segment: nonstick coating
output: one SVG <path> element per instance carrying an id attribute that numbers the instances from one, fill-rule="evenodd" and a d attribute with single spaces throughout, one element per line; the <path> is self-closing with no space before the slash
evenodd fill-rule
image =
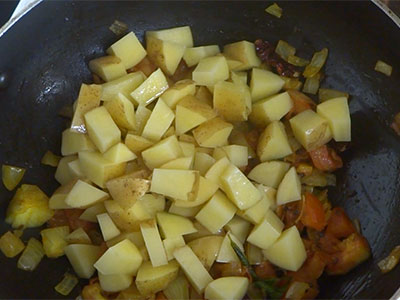
<path id="1" fill-rule="evenodd" d="M 400 59 L 398 52 L 400 41 L 400 30 L 387 16 L 370 2 L 280 2 L 284 16 L 279 20 L 263 12 L 269 2 L 101 2 L 87 1 L 73 2 L 51 1 L 41 4 L 19 22 L 0 39 L 0 72 L 8 71 L 11 81 L 9 87 L 0 91 L 0 162 L 27 167 L 24 183 L 38 184 L 49 196 L 57 185 L 53 177 L 54 169 L 40 164 L 41 157 L 47 149 L 59 154 L 60 134 L 67 122 L 56 114 L 64 105 L 71 104 L 76 98 L 81 81 L 88 83 L 92 80 L 86 64 L 90 59 L 103 55 L 106 47 L 117 39 L 108 27 L 117 19 L 126 23 L 141 39 L 146 30 L 165 28 L 183 25 L 191 25 L 196 45 L 223 44 L 244 39 L 251 41 L 260 38 L 275 42 L 282 38 L 296 47 L 299 55 L 310 58 L 314 51 L 327 47 L 329 55 L 323 86 L 346 91 L 351 94 L 353 146 L 344 156 L 345 166 L 338 174 L 338 187 L 330 192 L 330 198 L 334 204 L 344 206 L 351 218 L 358 218 L 373 250 L 373 258 L 345 276 L 322 278 L 320 298 L 389 298 L 399 286 L 400 267 L 385 275 L 381 275 L 376 265 L 394 246 L 400 244 L 400 210 L 399 191 L 400 140 L 389 127 L 394 114 L 400 110 Z M 63 298 L 54 291 L 54 287 L 70 268 L 65 257 L 55 260 L 45 259 L 32 274 L 16 269 L 16 259 L 7 259 L 0 254 L 0 298 Z M 391 78 L 375 72 L 374 65 L 378 59 L 391 63 L 394 70 Z M 4 218 L 7 205 L 13 194 L 1 186 L 0 219 Z M 23 238 L 37 234 L 38 230 L 27 230 Z M 10 227 L 1 221 L 0 233 L 7 231 Z M 76 287 L 71 298 L 78 294 L 80 287 Z"/>

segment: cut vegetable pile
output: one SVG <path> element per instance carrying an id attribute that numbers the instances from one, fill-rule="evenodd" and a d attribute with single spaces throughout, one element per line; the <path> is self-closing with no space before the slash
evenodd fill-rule
<path id="1" fill-rule="evenodd" d="M 61 186 L 48 198 L 37 186 L 25 184 L 18 188 L 8 207 L 6 221 L 16 230 L 5 233 L 0 239 L 0 250 L 8 257 L 19 256 L 18 268 L 33 271 L 44 256 L 54 258 L 66 255 L 76 275 L 67 272 L 55 289 L 63 295 L 68 295 L 78 282 L 77 278 L 91 279 L 80 293 L 84 299 L 215 299 L 242 299 L 246 294 L 251 298 L 315 298 L 319 291 L 317 281 L 324 271 L 330 275 L 345 274 L 371 256 L 368 243 L 341 208 L 333 208 L 327 197 L 327 186 L 335 185 L 336 179 L 332 172 L 343 166 L 339 153 L 339 143 L 351 142 L 351 124 L 347 93 L 329 89 L 319 89 L 328 49 L 317 51 L 310 60 L 295 56 L 296 49 L 282 40 L 275 49 L 261 39 L 254 43 L 242 41 L 224 45 L 222 53 L 218 45 L 194 46 L 190 26 L 146 32 L 146 49 L 132 31 L 107 48 L 107 55 L 88 62 L 96 84 L 82 84 L 73 109 L 70 127 L 62 132 L 61 158 L 48 151 L 41 162 L 56 167 L 55 177 Z M 25 170 L 3 165 L 3 182 L 10 191 L 17 186 Z M 48 227 L 41 231 L 41 239 L 31 238 L 25 247 L 20 229 L 43 226 L 46 222 Z M 302 85 L 301 74 L 306 78 L 303 91 L 320 96 L 319 105 L 299 90 Z"/>

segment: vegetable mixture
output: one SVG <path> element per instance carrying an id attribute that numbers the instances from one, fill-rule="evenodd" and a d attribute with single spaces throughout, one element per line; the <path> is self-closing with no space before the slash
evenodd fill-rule
<path id="1" fill-rule="evenodd" d="M 146 32 L 146 49 L 131 31 L 106 49 L 107 55 L 89 61 L 89 67 L 93 75 L 93 84 L 82 84 L 72 109 L 71 124 L 62 134 L 61 158 L 48 151 L 42 159 L 43 165 L 56 166 L 55 177 L 61 186 L 49 197 L 36 186 L 22 183 L 9 204 L 5 221 L 14 228 L 0 237 L 0 249 L 8 258 L 19 255 L 18 268 L 33 271 L 44 256 L 55 258 L 66 255 L 75 273 L 66 273 L 55 288 L 61 295 L 68 295 L 78 283 L 78 278 L 87 280 L 80 296 L 86 299 L 241 299 L 247 294 L 250 299 L 313 299 L 319 294 L 318 279 L 324 272 L 329 275 L 344 275 L 371 256 L 368 243 L 341 207 L 333 207 L 328 198 L 327 187 L 336 185 L 335 171 L 343 166 L 340 154 L 351 140 L 351 124 L 347 93 L 319 87 L 329 49 L 318 50 L 309 60 L 296 56 L 296 48 L 281 40 L 275 48 L 267 41 L 240 41 L 226 45 L 221 50 L 218 45 L 194 46 L 190 26 Z M 22 180 L 24 169 L 3 165 L 3 183 L 11 191 Z M 39 236 L 24 243 L 23 229 L 45 225 Z M 127 29 L 124 23 L 116 22 L 112 28 L 119 34 Z M 319 95 L 319 104 L 300 91 L 305 77 L 303 92 Z M 64 107 L 62 115 L 69 115 Z"/>

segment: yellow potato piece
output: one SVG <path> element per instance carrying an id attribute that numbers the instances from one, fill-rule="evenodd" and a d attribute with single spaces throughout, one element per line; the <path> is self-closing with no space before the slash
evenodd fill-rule
<path id="1" fill-rule="evenodd" d="M 196 91 L 196 87 L 194 82 L 193 81 L 188 79 L 184 79 L 175 83 L 175 84 L 166 90 L 160 97 L 171 109 L 175 109 L 177 103 L 186 96 L 190 95 L 194 95 Z"/>
<path id="2" fill-rule="evenodd" d="M 156 267 L 168 264 L 168 259 L 158 230 L 157 223 L 153 218 L 144 222 L 140 223 L 140 229 L 142 233 L 143 237 L 150 259 L 152 266 Z"/>
<path id="3" fill-rule="evenodd" d="M 186 47 L 193 47 L 193 39 L 191 29 L 189 26 L 180 26 L 182 27 L 177 27 L 155 31 L 147 31 L 146 34 L 146 41 L 148 37 L 154 37 L 162 40 L 171 42 L 182 45 Z"/>
<path id="4" fill-rule="evenodd" d="M 223 146 L 228 143 L 228 138 L 233 128 L 232 124 L 228 123 L 217 117 L 201 124 L 200 126 L 193 130 L 193 134 L 197 142 L 200 146 L 205 147 L 213 148 Z"/>
<path id="5" fill-rule="evenodd" d="M 170 161 L 183 156 L 182 149 L 175 135 L 174 135 L 160 141 L 160 142 L 145 150 L 141 154 L 144 162 L 149 169 L 153 169 L 159 167 L 164 164 Z"/>
<path id="6" fill-rule="evenodd" d="M 275 94 L 279 92 L 283 88 L 285 81 L 276 74 L 270 71 L 262 69 L 257 68 L 253 68 L 251 74 L 250 89 L 252 101 L 254 102 Z"/>
<path id="7" fill-rule="evenodd" d="M 301 184 L 300 179 L 296 171 L 295 167 L 291 167 L 284 177 L 279 185 L 276 196 L 277 204 L 280 205 L 296 201 L 301 199 Z"/>
<path id="8" fill-rule="evenodd" d="M 107 213 L 105 213 L 97 215 L 97 218 L 100 228 L 104 241 L 107 241 L 117 236 L 121 233 L 120 231 L 114 223 L 111 218 Z"/>
<path id="9" fill-rule="evenodd" d="M 99 257 L 101 253 L 101 250 L 99 246 L 79 244 L 71 244 L 64 248 L 65 253 L 75 272 L 79 277 L 87 279 L 91 278 L 95 271 L 95 269 L 93 265 Z"/>
<path id="10" fill-rule="evenodd" d="M 125 96 L 121 93 L 118 93 L 112 100 L 104 102 L 104 106 L 110 114 L 115 123 L 120 127 L 124 128 L 128 130 L 136 130 L 136 123 L 134 107 L 131 101 Z"/>
<path id="11" fill-rule="evenodd" d="M 172 123 L 175 117 L 174 113 L 160 98 L 156 104 L 143 130 L 142 135 L 145 138 L 154 142 L 159 141 L 164 134 Z"/>
<path id="12" fill-rule="evenodd" d="M 244 243 L 251 229 L 251 224 L 246 220 L 237 215 L 235 215 L 224 227 L 225 230 L 228 231 L 237 238 L 238 242 L 239 240 L 242 245 Z"/>
<path id="13" fill-rule="evenodd" d="M 241 61 L 242 65 L 236 67 L 234 71 L 242 71 L 250 69 L 254 67 L 258 67 L 261 63 L 260 59 L 257 57 L 254 43 L 246 41 L 237 42 L 225 45 L 223 51 L 224 55 L 234 60 Z"/>
<path id="14" fill-rule="evenodd" d="M 81 180 L 77 180 L 70 192 L 68 194 L 64 202 L 71 207 L 78 208 L 86 208 L 97 203 L 102 201 L 108 198 L 109 196 L 108 194 L 101 190 Z"/>
<path id="15" fill-rule="evenodd" d="M 219 300 L 223 299 L 230 300 L 241 300 L 245 295 L 247 291 L 249 284 L 249 279 L 246 277 L 230 276 L 232 277 L 224 277 L 214 280 L 206 286 L 204 297 L 209 300 Z"/>
<path id="16" fill-rule="evenodd" d="M 186 48 L 185 52 L 184 53 L 183 58 L 189 68 L 199 63 L 200 60 L 206 57 L 213 56 L 221 52 L 218 45 L 209 45 L 207 46 L 203 46 L 190 48 Z"/>
<path id="17" fill-rule="evenodd" d="M 89 68 L 91 72 L 97 75 L 105 81 L 110 81 L 118 78 L 123 76 L 127 74 L 125 67 L 121 59 L 115 56 L 106 56 L 94 59 L 89 62 Z"/>
<path id="18" fill-rule="evenodd" d="M 72 155 L 77 153 L 81 151 L 94 151 L 96 148 L 90 139 L 88 135 L 83 133 L 77 132 L 69 128 L 65 129 L 62 134 L 61 150 L 61 154 L 64 156 Z"/>
<path id="19" fill-rule="evenodd" d="M 116 292 L 121 291 L 127 288 L 132 284 L 133 280 L 133 276 L 130 274 L 116 274 L 106 275 L 100 272 L 98 272 L 98 276 L 100 285 L 102 289 L 103 290 L 107 292 Z"/>
<path id="20" fill-rule="evenodd" d="M 224 238 L 221 236 L 210 235 L 212 236 L 207 236 L 196 239 L 188 243 L 188 245 L 196 255 L 199 259 L 205 268 L 208 272 L 215 261 L 219 252 L 222 242 Z"/>
<path id="21" fill-rule="evenodd" d="M 269 162 L 264 162 L 259 164 L 252 169 L 248 174 L 248 178 L 257 182 L 273 188 L 278 188 L 279 184 L 288 170 L 289 170 L 290 164 L 285 162 L 279 161 L 271 161 Z"/>
<path id="22" fill-rule="evenodd" d="M 105 102 L 113 100 L 120 92 L 123 95 L 131 101 L 133 101 L 130 95 L 140 84 L 142 84 L 145 79 L 145 75 L 140 71 L 136 72 L 133 72 L 114 80 L 101 84 L 102 89 L 101 96 L 101 100 L 105 101 Z"/>
<path id="23" fill-rule="evenodd" d="M 219 81 L 227 80 L 229 77 L 229 69 L 225 57 L 221 56 L 211 56 L 213 57 L 208 57 L 201 59 L 192 74 L 192 78 L 196 83 L 198 85 L 208 86 L 212 86 Z"/>
<path id="24" fill-rule="evenodd" d="M 164 248 L 166 252 L 168 261 L 174 259 L 173 253 L 175 250 L 176 249 L 181 247 L 185 245 L 185 241 L 183 237 L 180 235 L 178 235 L 178 236 L 166 238 L 163 241 Z"/>

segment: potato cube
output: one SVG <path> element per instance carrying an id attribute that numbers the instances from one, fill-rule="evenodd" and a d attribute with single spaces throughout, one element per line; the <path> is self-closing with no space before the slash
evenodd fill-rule
<path id="1" fill-rule="evenodd" d="M 113 100 L 120 93 L 124 96 L 131 101 L 133 100 L 130 95 L 140 84 L 142 84 L 145 79 L 145 75 L 140 71 L 138 72 L 133 72 L 119 78 L 102 84 L 101 100 L 105 101 L 105 102 Z"/>
<path id="2" fill-rule="evenodd" d="M 159 167 L 162 169 L 170 169 L 187 170 L 191 170 L 193 165 L 193 156 L 187 156 L 189 157 L 184 157 L 178 158 L 167 163 Z"/>
<path id="3" fill-rule="evenodd" d="M 329 142 L 332 136 L 328 121 L 313 111 L 309 109 L 302 112 L 289 120 L 294 135 L 297 141 L 308 151 L 315 149 Z"/>
<path id="4" fill-rule="evenodd" d="M 193 217 L 200 211 L 201 207 L 201 205 L 192 207 L 180 207 L 175 205 L 177 204 L 173 203 L 172 203 L 168 211 L 170 213 L 178 215 L 185 217 Z"/>
<path id="5" fill-rule="evenodd" d="M 194 170 L 198 170 L 200 173 L 200 175 L 204 176 L 209 169 L 216 161 L 213 157 L 205 153 L 197 152 L 196 151 L 194 158 L 194 164 L 193 168 Z"/>
<path id="6" fill-rule="evenodd" d="M 230 163 L 227 157 L 223 157 L 214 163 L 208 170 L 205 175 L 205 178 L 215 183 L 220 187 L 222 187 L 222 183 L 221 178 L 222 175 L 226 169 L 230 164 Z"/>
<path id="7" fill-rule="evenodd" d="M 291 271 L 297 271 L 303 264 L 307 256 L 306 251 L 298 230 L 296 226 L 292 226 L 284 231 L 281 235 L 279 239 L 271 246 L 267 249 L 262 251 L 265 257 L 273 264 L 281 268 Z"/>
<path id="8" fill-rule="evenodd" d="M 247 85 L 240 84 L 236 84 L 229 82 L 225 81 L 221 81 L 216 83 L 214 87 L 213 100 L 213 104 L 215 109 L 221 117 L 222 116 L 225 120 L 232 122 L 246 121 L 251 110 L 251 99 L 249 91 Z"/>
<path id="9" fill-rule="evenodd" d="M 168 89 L 168 83 L 166 78 L 161 69 L 158 69 L 152 73 L 143 83 L 130 94 L 133 99 L 140 105 L 144 105 L 145 106 L 149 104 L 162 94 L 166 90 Z"/>
<path id="10" fill-rule="evenodd" d="M 176 261 L 172 261 L 162 266 L 155 266 L 148 262 L 144 262 L 140 268 L 136 277 L 135 282 L 138 289 L 141 295 L 149 296 L 163 290 L 178 276 L 179 269 L 179 265 Z"/>
<path id="11" fill-rule="evenodd" d="M 194 95 L 196 91 L 196 87 L 194 82 L 193 81 L 188 79 L 184 79 L 184 80 L 179 81 L 165 91 L 160 97 L 171 109 L 174 109 L 176 105 L 180 100 L 186 96 L 190 95 Z"/>
<path id="12" fill-rule="evenodd" d="M 237 209 L 221 191 L 217 191 L 214 195 L 203 207 L 195 217 L 198 221 L 212 233 L 216 233 L 226 224 L 232 219 Z"/>
<path id="13" fill-rule="evenodd" d="M 258 58 L 256 53 L 254 44 L 247 41 L 242 41 L 233 43 L 224 46 L 223 53 L 228 57 L 241 62 L 243 64 L 239 67 L 235 68 L 236 71 L 242 71 L 250 69 L 254 67 L 258 67 L 261 63 L 260 59 Z"/>
<path id="14" fill-rule="evenodd" d="M 107 213 L 105 213 L 97 215 L 97 218 L 101 231 L 104 241 L 107 241 L 117 236 L 121 233 L 110 217 Z"/>
<path id="15" fill-rule="evenodd" d="M 130 207 L 128 211 L 130 215 L 136 219 L 137 219 L 140 221 L 145 221 L 151 219 L 152 217 L 148 212 L 142 202 L 137 201 L 137 202 Z"/>
<path id="16" fill-rule="evenodd" d="M 268 210 L 263 219 L 260 223 L 256 225 L 250 233 L 247 239 L 248 242 L 262 249 L 268 249 L 279 237 L 284 227 L 284 224 L 272 210 Z"/>
<path id="17" fill-rule="evenodd" d="M 91 72 L 97 75 L 105 81 L 110 81 L 121 77 L 127 74 L 125 67 L 120 58 L 113 56 L 105 56 L 98 58 L 94 59 L 89 62 L 89 68 Z"/>
<path id="18" fill-rule="evenodd" d="M 243 67 L 243 63 L 240 61 L 232 58 L 222 53 L 217 55 L 223 55 L 226 59 L 228 66 L 229 70 L 231 71 L 235 71 L 239 70 Z"/>
<path id="19" fill-rule="evenodd" d="M 103 274 L 100 272 L 98 272 L 98 276 L 100 285 L 102 290 L 106 292 L 118 292 L 123 290 L 127 288 L 132 284 L 133 280 L 133 276 L 130 274 L 113 274 L 107 275 Z"/>
<path id="20" fill-rule="evenodd" d="M 175 122 L 176 132 L 177 136 L 187 132 L 197 126 L 217 116 L 216 114 L 210 106 L 200 101 L 196 97 L 189 95 L 179 101 L 176 107 L 176 118 Z"/>
<path id="21" fill-rule="evenodd" d="M 223 146 L 228 143 L 228 138 L 233 128 L 232 124 L 228 123 L 217 117 L 216 118 L 209 120 L 193 130 L 193 134 L 197 142 L 200 146 L 205 147 L 213 148 Z"/>
<path id="22" fill-rule="evenodd" d="M 192 78 L 196 83 L 197 85 L 212 86 L 216 84 L 219 81 L 227 80 L 229 77 L 229 69 L 225 57 L 221 56 L 213 56 L 211 57 L 207 57 L 200 60 L 200 61 L 194 70 L 192 74 Z"/>
<path id="23" fill-rule="evenodd" d="M 241 250 L 241 251 L 245 251 L 242 244 L 238 238 L 231 233 L 229 231 L 225 236 L 221 244 L 221 245 L 216 261 L 222 263 L 237 262 L 239 263 L 240 261 L 233 248 L 231 244 L 232 242 L 236 244 Z"/>
<path id="24" fill-rule="evenodd" d="M 125 138 L 125 144 L 132 152 L 137 153 L 137 154 L 150 147 L 155 144 L 153 142 L 145 138 L 132 133 L 128 133 Z"/>
<path id="25" fill-rule="evenodd" d="M 179 207 L 193 207 L 198 206 L 204 203 L 209 200 L 212 196 L 218 189 L 218 185 L 210 180 L 207 179 L 201 176 L 200 175 L 198 190 L 197 196 L 194 201 L 187 201 L 178 199 L 174 199 L 174 204 Z"/>
<path id="26" fill-rule="evenodd" d="M 168 238 L 167 238 L 163 240 L 163 244 L 166 252 L 168 261 L 174 259 L 173 253 L 175 250 L 176 249 L 181 247 L 185 245 L 185 241 L 183 237 L 180 235 L 177 236 Z"/>
<path id="27" fill-rule="evenodd" d="M 198 232 L 191 234 L 187 235 L 184 237 L 186 242 L 188 243 L 194 240 L 204 237 L 209 236 L 213 236 L 211 232 L 210 232 L 203 226 L 198 222 L 196 221 L 195 220 L 193 224 L 198 231 Z M 225 234 L 225 230 L 221 229 L 216 235 L 220 236 L 224 236 Z"/>
<path id="28" fill-rule="evenodd" d="M 135 114 L 134 107 L 131 101 L 125 96 L 121 93 L 118 93 L 115 98 L 109 101 L 104 102 L 104 106 L 107 110 L 116 124 L 120 127 L 124 128 L 128 130 L 135 130 L 136 126 Z"/>
<path id="29" fill-rule="evenodd" d="M 291 167 L 285 175 L 280 183 L 278 188 L 276 197 L 277 205 L 281 205 L 302 199 L 301 198 L 301 184 L 300 179 L 296 171 L 295 167 Z"/>
<path id="30" fill-rule="evenodd" d="M 71 125 L 71 129 L 78 132 L 82 133 L 86 133 L 86 128 L 85 124 L 84 115 L 91 110 L 99 106 L 100 104 L 100 98 L 102 91 L 102 86 L 93 84 L 91 85 L 82 84 L 80 90 L 78 98 L 76 102 L 76 106 L 72 120 Z"/>
<path id="31" fill-rule="evenodd" d="M 201 294 L 204 290 L 207 285 L 212 281 L 212 278 L 203 265 L 199 259 L 188 245 L 182 247 L 175 250 L 174 252 L 174 256 L 177 261 L 183 270 L 188 279 L 196 291 Z"/>
<path id="32" fill-rule="evenodd" d="M 269 162 L 264 162 L 259 164 L 252 169 L 248 174 L 248 178 L 257 182 L 273 188 L 278 188 L 279 185 L 284 176 L 289 169 L 290 164 L 285 162 L 279 161 L 271 161 Z"/>
<path id="33" fill-rule="evenodd" d="M 79 228 L 70 233 L 66 238 L 67 243 L 70 244 L 90 244 L 92 243 L 90 238 L 86 232 L 85 231 L 85 230 L 80 227 Z"/>
<path id="34" fill-rule="evenodd" d="M 188 47 L 193 47 L 193 39 L 191 29 L 189 26 L 184 26 L 180 27 L 177 27 L 155 31 L 147 31 L 146 34 L 146 41 L 148 37 L 154 37 L 162 40 L 171 42 L 182 45 Z"/>
<path id="35" fill-rule="evenodd" d="M 145 50 L 136 36 L 134 32 L 130 32 L 113 44 L 107 49 L 107 53 L 115 56 L 119 58 L 126 69 L 130 69 L 136 65 L 147 55 Z"/>
<path id="36" fill-rule="evenodd" d="M 230 78 L 233 83 L 239 85 L 237 84 L 242 84 L 247 85 L 247 72 L 231 71 L 230 74 Z"/>
<path id="37" fill-rule="evenodd" d="M 112 146 L 119 142 L 121 138 L 121 132 L 116 125 L 105 107 L 99 107 L 92 110 L 85 114 L 85 119 L 89 137 L 99 150 L 103 153 L 107 150 Z"/>
<path id="38" fill-rule="evenodd" d="M 194 228 L 193 223 L 188 219 L 184 217 L 177 215 L 164 212 L 157 212 L 157 222 L 160 228 L 162 234 L 164 238 L 175 238 L 176 236 L 180 236 L 192 233 L 197 232 L 196 228 Z"/>
<path id="39" fill-rule="evenodd" d="M 236 215 L 224 226 L 224 230 L 228 231 L 237 238 L 238 242 L 239 240 L 241 244 L 245 244 L 244 243 L 251 229 L 252 225 L 246 220 Z"/>
<path id="40" fill-rule="evenodd" d="M 73 176 L 75 178 L 84 178 L 85 176 L 80 166 L 79 159 L 77 159 L 68 163 L 68 168 L 70 172 Z"/>
<path id="41" fill-rule="evenodd" d="M 112 200 L 106 200 L 105 202 L 104 200 L 104 205 L 108 214 L 109 214 L 113 221 L 117 226 L 119 228 L 123 231 L 138 231 L 140 228 L 140 220 L 137 219 L 131 211 L 132 208 L 127 210 L 122 208 L 116 201 Z"/>
<path id="42" fill-rule="evenodd" d="M 99 246 L 80 244 L 71 244 L 64 248 L 65 253 L 75 272 L 79 277 L 87 279 L 91 278 L 95 271 L 94 264 L 101 254 L 101 250 Z"/>
<path id="43" fill-rule="evenodd" d="M 257 147 L 257 154 L 262 162 L 270 160 L 279 159 L 291 154 L 292 150 L 289 144 L 287 135 L 285 131 L 284 125 L 278 121 L 274 121 L 267 126 L 261 135 Z"/>
<path id="44" fill-rule="evenodd" d="M 143 259 L 137 247 L 130 240 L 126 239 L 107 249 L 105 253 L 95 262 L 94 266 L 97 270 L 103 274 L 107 275 L 118 274 L 129 274 L 136 275 L 139 268 L 142 263 Z"/>
<path id="45" fill-rule="evenodd" d="M 78 180 L 73 187 L 66 198 L 65 203 L 71 207 L 78 208 L 86 208 L 92 205 L 102 201 L 108 198 L 109 196 L 108 194 L 97 188 L 81 180 Z"/>
<path id="46" fill-rule="evenodd" d="M 273 209 L 276 205 L 276 190 L 273 188 L 261 185 L 256 186 L 261 191 L 262 196 L 261 200 L 251 207 L 243 211 L 238 212 L 238 214 L 245 219 L 254 224 L 260 223 L 265 215 L 269 208 Z"/>
<path id="47" fill-rule="evenodd" d="M 248 162 L 248 147 L 240 145 L 229 145 L 227 146 L 223 146 L 222 149 L 225 153 L 228 158 L 231 162 L 233 164 L 238 167 L 242 167 L 247 166 Z"/>
<path id="48" fill-rule="evenodd" d="M 105 207 L 103 202 L 99 202 L 99 203 L 93 205 L 84 210 L 84 211 L 79 217 L 79 219 L 87 221 L 96 223 L 97 221 L 97 215 L 104 213 L 107 211 Z"/>
<path id="49" fill-rule="evenodd" d="M 249 117 L 251 122 L 257 126 L 262 127 L 266 126 L 273 121 L 278 121 L 292 109 L 293 103 L 288 93 L 284 92 L 285 93 L 278 94 L 259 101 L 253 104 L 252 111 Z"/>
<path id="50" fill-rule="evenodd" d="M 252 101 L 254 102 L 275 94 L 279 92 L 283 88 L 285 81 L 276 74 L 270 71 L 262 69 L 257 68 L 253 68 L 251 73 L 250 90 Z"/>
<path id="51" fill-rule="evenodd" d="M 145 138 L 155 142 L 159 141 L 164 134 L 167 130 L 173 121 L 175 117 L 174 113 L 160 98 L 156 104 L 143 130 L 142 136 Z"/>
<path id="52" fill-rule="evenodd" d="M 183 156 L 186 157 L 193 157 L 195 153 L 195 147 L 193 143 L 191 143 L 179 141 L 179 144 L 182 150 Z"/>
<path id="53" fill-rule="evenodd" d="M 317 106 L 317 113 L 328 121 L 333 137 L 337 142 L 347 142 L 351 141 L 351 122 L 348 101 L 346 97 L 340 97 L 338 98 L 331 99 L 322 103 Z"/>
<path id="54" fill-rule="evenodd" d="M 183 156 L 182 149 L 175 135 L 174 135 L 160 141 L 160 142 L 145 150 L 141 153 L 143 158 L 144 162 L 149 169 L 153 169 L 159 167 L 167 162 L 172 160 Z"/>
<path id="55" fill-rule="evenodd" d="M 185 51 L 185 46 L 172 42 L 164 40 L 149 36 L 147 36 L 146 40 L 147 52 L 150 59 L 158 66 L 162 69 L 165 74 L 170 75 L 174 74 L 182 58 Z"/>
<path id="56" fill-rule="evenodd" d="M 69 128 L 65 129 L 62 134 L 61 150 L 61 154 L 64 156 L 72 155 L 77 153 L 81 151 L 91 151 L 96 149 L 94 144 L 92 143 L 87 134 L 82 133 L 74 131 Z"/>
<path id="57" fill-rule="evenodd" d="M 106 151 L 103 155 L 103 157 L 113 163 L 120 163 L 124 162 L 131 161 L 137 158 L 137 157 L 125 144 L 121 143 L 117 143 Z"/>
<path id="58" fill-rule="evenodd" d="M 156 267 L 168 264 L 166 253 L 159 233 L 156 221 L 153 218 L 144 222 L 140 223 L 140 229 L 142 233 L 145 244 L 153 267 Z"/>
<path id="59" fill-rule="evenodd" d="M 24 250 L 25 246 L 21 239 L 10 231 L 8 231 L 0 237 L 0 249 L 6 257 L 11 258 L 16 256 Z"/>
<path id="60" fill-rule="evenodd" d="M 186 48 L 185 52 L 184 53 L 183 58 L 189 68 L 199 63 L 200 60 L 207 57 L 213 56 L 221 52 L 218 45 L 210 45 L 208 46 L 203 46 L 190 48 Z"/>
<path id="61" fill-rule="evenodd" d="M 77 178 L 71 171 L 68 165 L 71 162 L 77 159 L 77 156 L 73 155 L 72 156 L 68 156 L 64 157 L 60 160 L 55 173 L 55 178 L 61 185 L 65 185 Z"/>
<path id="62" fill-rule="evenodd" d="M 203 86 L 199 86 L 201 87 L 198 87 L 196 92 L 195 95 L 198 100 L 202 102 L 211 106 L 212 106 L 213 98 L 213 96 L 207 88 L 208 87 Z"/>
<path id="63" fill-rule="evenodd" d="M 134 132 L 135 134 L 140 135 L 141 135 L 146 124 L 151 115 L 152 111 L 147 108 L 143 105 L 139 105 L 137 108 L 136 113 L 136 129 Z"/>
<path id="64" fill-rule="evenodd" d="M 164 197 L 160 195 L 150 194 L 145 194 L 138 200 L 143 206 L 152 218 L 156 217 L 157 212 L 164 211 L 166 203 L 166 201 Z"/>
<path id="65" fill-rule="evenodd" d="M 221 175 L 221 180 L 222 188 L 227 195 L 230 200 L 241 210 L 249 208 L 261 199 L 261 194 L 258 190 L 247 178 L 237 167 L 232 164 L 230 164 Z"/>
<path id="66" fill-rule="evenodd" d="M 222 242 L 224 238 L 222 236 L 218 236 L 210 235 L 212 236 L 207 236 L 196 239 L 188 243 L 188 245 L 199 259 L 205 268 L 206 270 L 210 270 L 211 267 L 215 261 L 219 252 Z"/>
<path id="67" fill-rule="evenodd" d="M 119 235 L 116 237 L 106 242 L 108 248 L 109 248 L 126 239 L 130 240 L 138 249 L 145 245 L 144 242 L 143 237 L 140 231 L 135 231 L 131 232 L 124 232 Z"/>
<path id="68" fill-rule="evenodd" d="M 56 258 L 64 255 L 64 248 L 68 245 L 66 239 L 69 234 L 69 226 L 57 226 L 59 227 L 54 227 L 41 230 L 40 234 L 42 238 L 43 248 L 47 257 L 52 258 Z"/>
<path id="69" fill-rule="evenodd" d="M 249 284 L 249 279 L 246 277 L 229 276 L 220 278 L 214 280 L 206 286 L 204 297 L 209 300 L 241 300 L 245 295 L 247 291 Z"/>

